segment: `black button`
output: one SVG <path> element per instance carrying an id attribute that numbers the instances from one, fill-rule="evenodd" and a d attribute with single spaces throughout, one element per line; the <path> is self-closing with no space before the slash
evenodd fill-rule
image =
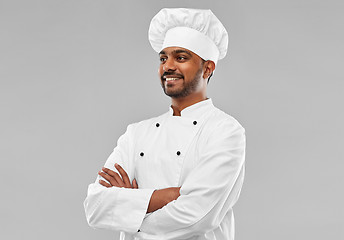
<path id="1" fill-rule="evenodd" d="M 181 154 L 180 150 L 179 152 L 178 150 L 176 154 L 179 156 Z"/>
<path id="2" fill-rule="evenodd" d="M 196 125 L 197 123 L 197 121 L 194 121 L 193 124 Z"/>
<path id="3" fill-rule="evenodd" d="M 141 151 L 140 156 L 144 156 L 144 153 L 142 152 Z"/>
<path id="4" fill-rule="evenodd" d="M 156 127 L 159 127 L 161 125 L 158 123 L 156 123 Z"/>

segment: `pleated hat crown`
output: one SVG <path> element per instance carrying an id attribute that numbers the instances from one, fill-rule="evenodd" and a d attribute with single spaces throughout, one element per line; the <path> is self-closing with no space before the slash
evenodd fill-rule
<path id="1" fill-rule="evenodd" d="M 216 65 L 218 60 L 224 58 L 227 52 L 228 44 L 228 33 L 223 25 L 210 9 L 168 8 L 163 8 L 155 15 L 151 21 L 148 34 L 150 43 L 153 49 L 158 52 L 167 47 L 180 47 L 185 48 L 195 53 L 203 59 L 206 60 L 213 60 Z"/>

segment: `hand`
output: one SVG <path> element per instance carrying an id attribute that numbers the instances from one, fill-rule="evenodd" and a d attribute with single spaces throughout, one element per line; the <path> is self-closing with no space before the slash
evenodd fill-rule
<path id="1" fill-rule="evenodd" d="M 162 189 L 156 190 L 154 191 L 151 197 L 147 211 L 147 213 L 153 212 L 163 207 L 172 201 L 177 199 L 180 195 L 180 187 L 171 187 L 169 188 Z"/>
<path id="2" fill-rule="evenodd" d="M 103 180 L 99 180 L 99 183 L 104 186 L 108 188 L 115 186 L 116 187 L 132 188 L 137 189 L 138 185 L 135 178 L 131 184 L 128 176 L 124 169 L 118 164 L 116 162 L 115 167 L 118 171 L 120 175 L 118 173 L 111 170 L 107 168 L 102 167 L 103 172 L 99 171 L 98 174 L 108 181 L 109 183 Z"/>

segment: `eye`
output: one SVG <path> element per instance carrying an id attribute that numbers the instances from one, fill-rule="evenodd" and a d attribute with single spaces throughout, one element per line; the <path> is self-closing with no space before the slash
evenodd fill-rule
<path id="1" fill-rule="evenodd" d="M 165 57 L 160 57 L 160 62 L 165 62 L 167 58 Z"/>
<path id="2" fill-rule="evenodd" d="M 177 59 L 179 61 L 183 61 L 187 60 L 187 57 L 183 56 L 178 56 Z"/>

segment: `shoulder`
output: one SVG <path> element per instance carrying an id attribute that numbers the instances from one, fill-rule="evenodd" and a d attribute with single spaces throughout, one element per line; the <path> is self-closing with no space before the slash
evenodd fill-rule
<path id="1" fill-rule="evenodd" d="M 235 148 L 240 149 L 238 148 L 244 149 L 246 140 L 245 131 L 244 127 L 232 116 L 217 108 L 215 108 L 208 121 L 205 125 L 206 130 L 204 136 L 205 138 L 201 141 L 204 141 L 205 145 L 211 148 L 215 146 L 220 147 L 222 146 L 224 149 Z"/>
<path id="2" fill-rule="evenodd" d="M 214 106 L 214 110 L 209 119 L 209 124 L 213 129 L 213 131 L 230 131 L 230 132 L 239 130 L 243 132 L 245 132 L 245 130 L 243 126 L 239 123 L 239 121 L 229 114 L 215 107 Z"/>

